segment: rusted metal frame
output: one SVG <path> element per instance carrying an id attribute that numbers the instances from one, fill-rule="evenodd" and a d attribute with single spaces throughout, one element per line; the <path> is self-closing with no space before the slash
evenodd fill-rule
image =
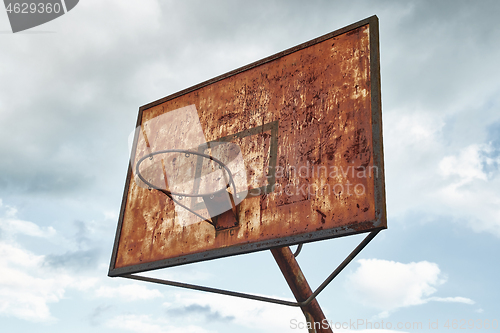
<path id="1" fill-rule="evenodd" d="M 202 286 L 172 281 L 129 274 L 125 275 L 120 276 L 122 277 L 137 280 L 167 285 L 183 288 L 213 293 L 225 295 L 260 301 L 282 305 L 295 306 L 300 306 L 298 303 L 284 300 L 277 299 L 255 295 L 238 292 L 231 291 L 209 287 Z"/>
<path id="2" fill-rule="evenodd" d="M 271 250 L 272 254 L 282 273 L 294 296 L 298 302 L 302 302 L 309 298 L 312 294 L 312 290 L 298 263 L 289 247 L 272 248 Z M 321 308 L 317 299 L 315 298 L 306 305 L 301 306 L 301 309 L 307 321 L 311 326 L 308 332 L 315 333 L 332 333 L 331 328 L 327 327 L 325 328 L 320 326 L 318 330 L 315 329 L 314 323 L 318 322 L 322 323 L 326 318 Z"/>
<path id="3" fill-rule="evenodd" d="M 301 244 L 298 244 L 297 248 L 294 253 L 294 257 L 297 257 L 300 253 L 303 246 L 303 243 L 299 243 Z"/>
<path id="4" fill-rule="evenodd" d="M 374 148 L 378 148 L 381 153 L 374 155 L 374 163 L 380 167 L 379 171 L 383 174 L 376 179 L 377 187 L 384 182 L 381 111 L 379 52 L 378 19 L 375 15 L 363 20 L 275 54 L 203 82 L 140 107 L 135 127 L 141 127 L 143 111 L 201 88 L 259 66 L 326 40 L 338 36 L 367 24 L 370 26 L 370 67 L 372 95 L 371 94 L 373 122 L 373 140 Z M 118 245 L 122 229 L 123 219 L 132 172 L 132 166 L 129 164 L 121 204 L 119 218 L 109 267 L 108 276 L 119 276 L 123 274 L 133 273 L 144 270 L 169 267 L 181 264 L 200 261 L 198 259 L 190 260 L 183 257 L 173 262 L 169 260 L 163 260 L 159 263 L 153 264 L 140 264 L 125 268 L 115 268 L 118 249 Z M 239 251 L 235 254 L 242 254 L 254 251 L 263 246 L 293 245 L 298 243 L 337 237 L 341 235 L 346 236 L 358 232 L 342 233 L 335 228 L 317 237 L 306 236 L 302 237 L 289 237 L 284 240 L 258 243 L 251 246 L 245 251 Z M 377 214 L 376 222 L 384 221 L 386 213 L 384 189 L 375 192 L 375 207 Z M 218 258 L 233 254 L 231 252 L 211 251 L 212 256 L 203 256 L 202 260 Z M 135 136 L 131 153 L 131 160 L 135 159 L 137 139 Z M 273 184 L 269 183 L 267 188 L 271 188 Z"/>
<path id="5" fill-rule="evenodd" d="M 386 221 L 386 208 L 385 179 L 384 160 L 382 114 L 381 87 L 380 58 L 379 27 L 379 22 L 377 16 L 370 17 L 369 30 L 370 58 L 370 83 L 372 122 L 373 163 L 378 169 L 378 173 L 374 180 L 375 189 L 374 193 L 375 199 L 375 207 L 376 219 L 379 221 Z"/>
<path id="6" fill-rule="evenodd" d="M 133 274 L 157 269 L 177 266 L 185 264 L 220 258 L 226 257 L 232 255 L 244 254 L 269 249 L 275 247 L 292 246 L 297 244 L 329 239 L 354 235 L 366 232 L 362 231 L 357 231 L 350 226 L 342 227 L 324 230 L 298 235 L 288 237 L 276 240 L 267 240 L 254 243 L 242 250 L 240 249 L 244 246 L 235 246 L 227 248 L 215 249 L 204 253 L 200 253 L 193 255 L 185 256 L 140 264 L 112 269 L 108 272 L 108 276 L 113 277 L 119 277 L 128 274 Z M 386 229 L 385 227 L 381 227 L 376 230 L 381 230 Z M 346 229 L 351 231 L 346 233 Z"/>
<path id="7" fill-rule="evenodd" d="M 380 83 L 378 20 L 377 16 L 373 16 L 305 43 L 296 46 L 204 82 L 140 107 L 136 127 L 141 125 L 143 112 L 152 107 L 186 94 L 216 82 L 259 66 L 323 41 L 350 31 L 366 24 L 370 25 L 370 79 L 372 92 L 371 97 L 373 124 L 372 138 L 375 151 L 373 158 L 374 164 L 379 167 L 379 176 L 375 180 L 376 189 L 384 183 L 381 104 Z M 350 226 L 325 230 L 319 232 L 287 237 L 282 239 L 258 242 L 250 245 L 213 250 L 197 255 L 183 256 L 172 259 L 166 259 L 155 262 L 138 264 L 127 267 L 115 268 L 119 241 L 122 230 L 123 219 L 132 172 L 132 166 L 129 164 L 117 228 L 109 267 L 108 276 L 117 276 L 155 269 L 176 266 L 182 264 L 223 257 L 235 254 L 242 254 L 279 246 L 285 246 L 355 234 L 359 233 L 358 229 Z M 375 191 L 375 205 L 376 217 L 372 222 L 375 227 L 386 219 L 385 192 L 383 187 Z M 135 138 L 131 154 L 131 160 L 134 160 L 137 140 Z M 269 189 L 272 183 L 267 183 Z"/>
<path id="8" fill-rule="evenodd" d="M 356 255 L 360 253 L 363 249 L 381 230 L 377 230 L 373 231 L 366 237 L 363 240 L 350 254 L 332 273 L 313 293 L 307 300 L 303 302 L 305 306 L 306 305 L 318 296 L 321 291 L 325 289 L 328 284 L 356 257 Z"/>
<path id="9" fill-rule="evenodd" d="M 363 240 L 350 254 L 307 299 L 301 302 L 294 302 L 273 298 L 238 292 L 209 287 L 202 286 L 161 279 L 147 277 L 131 274 L 126 274 L 120 275 L 120 277 L 137 280 L 189 289 L 213 293 L 242 298 L 295 307 L 304 307 L 311 303 L 326 287 L 363 249 L 381 230 L 371 231 Z"/>
<path id="10" fill-rule="evenodd" d="M 130 186 L 130 180 L 133 176 L 132 163 L 128 163 L 127 173 L 122 199 L 119 216 L 112 253 L 108 273 L 108 277 L 112 271 L 116 269 L 115 265 L 118 252 L 119 242 L 123 225 L 123 218 L 125 211 L 127 203 L 127 198 Z M 134 131 L 134 138 L 131 149 L 130 154 L 130 161 L 135 161 L 135 157 L 137 148 L 138 140 L 138 131 Z M 143 113 L 143 109 L 139 108 L 138 116 L 136 122 L 136 128 L 141 126 Z"/>

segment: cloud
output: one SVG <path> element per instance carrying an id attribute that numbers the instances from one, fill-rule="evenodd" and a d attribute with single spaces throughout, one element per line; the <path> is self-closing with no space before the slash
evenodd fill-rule
<path id="1" fill-rule="evenodd" d="M 187 292 L 177 292 L 173 301 L 163 304 L 166 315 L 159 317 L 151 315 L 125 314 L 111 318 L 106 323 L 107 327 L 135 332 L 148 332 L 159 333 L 186 332 L 207 333 L 207 324 L 221 323 L 235 328 L 242 327 L 261 332 L 290 332 L 290 320 L 295 318 L 298 322 L 304 319 L 303 315 L 300 309 L 229 297 L 221 295 Z M 297 330 L 295 332 L 307 332 L 307 330 Z"/>
<path id="2" fill-rule="evenodd" d="M 52 239 L 56 232 L 53 227 L 40 227 L 33 222 L 16 219 L 17 208 L 1 203 L 0 212 L 4 214 L 0 219 L 0 227 L 2 231 L 2 238 L 0 242 L 0 314 L 35 322 L 46 322 L 55 320 L 51 313 L 49 304 L 61 301 L 69 288 L 79 290 L 87 290 L 95 284 L 96 279 L 85 277 L 75 277 L 62 270 L 55 271 L 53 267 L 64 268 L 71 262 L 76 266 L 84 264 L 81 256 L 75 255 L 64 256 L 35 254 L 16 242 L 16 235 L 23 235 L 48 239 Z"/>
<path id="3" fill-rule="evenodd" d="M 29 221 L 25 221 L 17 218 L 17 208 L 9 205 L 4 205 L 0 199 L 0 212 L 4 216 L 0 216 L 0 230 L 2 231 L 2 235 L 5 235 L 11 238 L 17 235 L 25 235 L 35 237 L 47 238 L 56 235 L 56 230 L 52 227 L 41 227 L 34 223 Z"/>
<path id="4" fill-rule="evenodd" d="M 446 123 L 441 115 L 420 109 L 401 109 L 400 112 L 386 114 L 384 120 L 384 146 L 386 162 L 385 168 L 388 208 L 388 213 L 393 216 L 404 213 L 410 209 L 417 209 L 423 206 L 428 206 L 428 197 L 439 187 L 440 176 L 436 172 L 438 162 L 442 155 L 442 130 Z"/>
<path id="5" fill-rule="evenodd" d="M 440 134 L 445 125 L 445 121 L 441 115 L 429 112 L 424 109 L 401 109 L 399 115 L 391 114 L 387 119 L 386 127 L 387 129 L 386 134 L 392 137 L 399 137 L 398 142 L 388 141 L 387 143 L 391 149 L 400 152 L 404 149 L 412 148 L 412 151 L 424 152 L 428 152 L 436 147 L 436 141 L 439 140 Z"/>
<path id="6" fill-rule="evenodd" d="M 208 331 L 201 327 L 193 325 L 186 324 L 177 327 L 168 322 L 167 320 L 155 318 L 149 315 L 119 315 L 107 321 L 106 326 L 113 329 L 118 329 L 124 331 L 128 331 L 140 333 L 208 333 Z"/>
<path id="7" fill-rule="evenodd" d="M 361 1 L 356 5 L 335 1 L 302 2 L 238 1 L 190 2 L 158 1 L 86 0 L 72 12 L 46 26 L 58 33 L 50 35 L 3 36 L 0 57 L 2 79 L 0 83 L 0 150 L 0 192 L 23 194 L 22 200 L 38 195 L 69 213 L 60 224 L 79 218 L 68 201 L 74 200 L 90 211 L 99 205 L 118 208 L 127 166 L 126 136 L 133 128 L 139 106 L 222 73 L 373 14 L 379 15 L 381 31 L 382 88 L 388 191 L 388 213 L 407 212 L 413 209 L 463 218 L 475 230 L 499 235 L 499 182 L 494 164 L 488 164 L 486 157 L 494 159 L 484 148 L 492 138 L 484 138 L 488 125 L 498 120 L 499 68 L 496 64 L 499 57 L 497 15 L 500 2 L 485 0 L 480 4 L 462 1 L 419 2 Z M 57 254 L 41 255 L 29 251 L 17 244 L 1 243 L 18 250 L 28 267 L 9 260 L 2 262 L 0 273 L 14 271 L 14 277 L 24 275 L 45 284 L 47 295 L 25 283 L 18 289 L 29 294 L 21 305 L 22 297 L 12 296 L 7 312 L 18 317 L 21 309 L 31 309 L 32 318 L 50 318 L 50 305 L 72 286 L 62 283 L 57 287 L 49 282 L 60 278 L 47 270 L 57 267 L 75 267 L 80 262 L 92 266 L 98 251 L 88 247 L 105 233 L 100 228 L 96 234 L 82 228 Z M 252 328 L 259 324 L 245 320 L 245 314 L 236 308 L 241 303 L 219 298 L 200 299 L 193 297 L 178 308 L 198 310 L 205 314 L 216 313 L 223 318 L 232 316 Z M 7 215 L 3 217 L 0 243 L 11 235 L 26 235 L 37 238 L 30 248 L 45 238 L 53 237 L 52 229 Z M 187 331 L 179 328 L 168 330 L 165 322 L 150 316 L 115 316 L 115 324 L 124 330 L 154 331 Z M 253 320 L 262 318 L 277 332 L 285 316 L 280 309 L 241 301 Z M 427 284 L 428 290 L 439 289 L 439 285 L 422 278 Z M 463 176 L 469 166 L 477 173 L 473 177 Z M 477 156 L 466 153 L 471 145 L 476 147 Z M 39 299 L 38 308 L 27 306 L 34 303 L 32 296 Z M 435 293 L 420 298 L 437 300 Z M 44 209 L 38 208 L 29 214 L 41 213 Z M 226 309 L 224 302 L 236 307 Z M 455 162 L 464 165 L 451 168 Z M 0 290 L 9 289 L 0 283 Z M 49 311 L 43 315 L 43 305 Z"/>
<path id="8" fill-rule="evenodd" d="M 3 232 L 12 236 L 18 234 L 20 234 L 35 237 L 41 237 L 43 238 L 50 237 L 56 234 L 56 232 L 54 228 L 50 226 L 48 227 L 40 227 L 34 223 L 17 219 L 7 218 L 0 218 L 0 228 Z"/>
<path id="9" fill-rule="evenodd" d="M 456 113 L 464 109 L 477 107 L 479 101 L 494 95 L 499 86 L 490 73 L 492 60 L 499 57 L 499 49 L 493 46 L 499 35 L 499 30 L 488 28 L 496 20 L 492 14 L 484 12 L 485 8 L 500 9 L 498 2 L 490 1 L 481 6 L 469 6 L 463 1 L 459 3 L 444 1 L 439 2 L 421 1 L 399 5 L 406 8 L 406 12 L 400 12 L 396 19 L 387 20 L 388 16 L 381 16 L 381 41 L 383 90 L 384 96 L 390 98 L 390 106 L 414 105 L 443 114 Z M 482 55 L 484 49 L 491 50 L 492 54 Z M 476 23 L 463 25 L 463 22 L 472 20 Z M 483 59 L 479 63 L 476 59 Z M 393 84 L 397 82 L 406 84 Z M 496 68 L 492 70 L 498 72 Z"/>
<path id="10" fill-rule="evenodd" d="M 107 210 L 103 212 L 105 221 L 106 220 L 112 220 L 114 221 L 118 219 L 118 212 L 115 210 Z"/>
<path id="11" fill-rule="evenodd" d="M 361 265 L 349 278 L 349 283 L 354 289 L 363 304 L 383 310 L 392 310 L 401 307 L 423 304 L 427 301 L 423 298 L 430 295 L 437 291 L 436 287 L 444 282 L 440 277 L 441 273 L 437 264 L 424 261 L 423 262 L 406 264 L 390 261 L 374 259 L 366 260 L 362 259 L 357 262 Z"/>
<path id="12" fill-rule="evenodd" d="M 303 315 L 299 308 L 295 308 L 226 296 L 213 294 L 189 293 L 177 293 L 174 301 L 168 303 L 164 303 L 167 313 L 174 315 L 171 317 L 181 321 L 188 320 L 191 322 L 200 322 L 200 325 L 211 320 L 220 320 L 251 329 L 263 332 L 289 332 L 290 320 L 295 319 L 299 321 L 303 320 Z"/>
<path id="13" fill-rule="evenodd" d="M 0 313 L 6 315 L 12 316 L 31 321 L 49 321 L 54 320 L 50 312 L 48 304 L 59 301 L 63 298 L 66 288 L 73 283 L 73 279 L 65 274 L 51 275 L 53 274 L 43 274 L 40 268 L 43 262 L 43 256 L 36 255 L 17 246 L 0 242 L 0 286 Z"/>
<path id="14" fill-rule="evenodd" d="M 72 252 L 68 252 L 64 254 L 59 255 L 53 254 L 46 255 L 44 262 L 44 266 L 45 265 L 52 268 L 59 268 L 70 269 L 78 271 L 85 270 L 97 267 L 101 253 L 100 249 L 92 249 L 88 250 L 84 250 Z"/>
<path id="15" fill-rule="evenodd" d="M 139 273 L 141 275 L 159 279 L 176 281 L 180 281 L 200 283 L 200 281 L 208 281 L 213 278 L 217 275 L 210 271 L 204 270 L 192 265 L 183 265 L 171 270 L 157 270 L 149 271 L 145 274 Z"/>
<path id="16" fill-rule="evenodd" d="M 126 301 L 145 300 L 164 297 L 163 295 L 159 290 L 155 289 L 150 289 L 143 285 L 135 284 L 128 284 L 115 287 L 100 286 L 95 292 L 95 296 L 103 298 L 120 298 Z"/>
<path id="17" fill-rule="evenodd" d="M 462 303 L 472 305 L 476 303 L 472 300 L 468 298 L 460 297 L 431 297 L 427 300 L 432 301 L 442 302 L 451 303 Z"/>
<path id="18" fill-rule="evenodd" d="M 385 318 L 398 309 L 401 308 L 425 304 L 430 301 L 447 302 L 474 304 L 473 300 L 462 297 L 429 297 L 437 292 L 437 287 L 446 282 L 446 279 L 441 272 L 437 264 L 425 261 L 417 262 L 412 262 L 407 264 L 391 261 L 376 259 L 362 259 L 357 261 L 359 265 L 356 271 L 349 275 L 347 279 L 347 289 L 353 291 L 353 296 L 363 305 L 384 311 L 378 315 Z"/>
<path id="19" fill-rule="evenodd" d="M 402 114 L 386 116 L 385 129 L 385 145 L 387 150 L 386 177 L 388 212 L 391 217 L 413 211 L 425 210 L 425 213 L 449 217 L 453 221 L 457 221 L 477 232 L 488 232 L 500 238 L 500 147 L 496 139 L 498 128 L 491 126 L 485 142 L 455 146 L 446 142 L 453 141 L 453 136 L 448 138 L 453 121 L 437 113 L 433 114 L 422 111 L 414 112 L 402 109 Z"/>
<path id="20" fill-rule="evenodd" d="M 197 304 L 192 304 L 184 307 L 168 309 L 167 312 L 169 315 L 180 316 L 189 316 L 187 317 L 194 316 L 199 317 L 200 315 L 206 318 L 204 319 L 209 322 L 214 321 L 220 321 L 225 322 L 234 320 L 236 318 L 233 316 L 225 316 L 221 315 L 218 311 L 213 310 L 209 305 L 202 306 Z"/>
<path id="21" fill-rule="evenodd" d="M 481 180 L 485 181 L 489 178 L 484 169 L 485 166 L 489 166 L 498 165 L 500 162 L 500 158 L 494 159 L 487 156 L 494 151 L 491 145 L 480 144 L 473 144 L 464 148 L 456 155 L 447 156 L 442 159 L 439 165 L 442 175 L 446 177 L 451 176 L 458 176 L 459 181 L 457 183 L 457 187 L 475 180 Z"/>
<path id="22" fill-rule="evenodd" d="M 70 18 L 51 23 L 57 29 L 57 37 L 47 42 L 37 38 L 2 40 L 2 49 L 11 51 L 0 53 L 0 63 L 10 64 L 2 69 L 2 76 L 11 78 L 0 81 L 1 99 L 0 123 L 9 124 L 0 130 L 0 149 L 4 157 L 0 166 L 0 189 L 31 196 L 44 195 L 63 196 L 80 194 L 99 185 L 106 189 L 106 181 L 102 175 L 110 168 L 101 166 L 118 163 L 115 154 L 121 146 L 112 144 L 110 139 L 119 142 L 120 130 L 116 131 L 123 118 L 122 111 L 130 108 L 127 90 L 134 89 L 130 81 L 133 77 L 133 63 L 142 57 L 144 62 L 148 61 L 144 55 L 144 47 L 136 47 L 143 33 L 156 29 L 162 13 L 157 0 L 144 0 L 139 4 L 132 1 L 99 1 L 91 0 L 80 4 L 77 11 L 72 11 Z M 128 71 L 121 70 L 124 66 L 132 69 Z M 134 102 L 134 111 L 140 102 Z M 30 77 L 20 81 L 19 77 Z M 29 99 L 24 98 L 29 93 Z"/>
<path id="23" fill-rule="evenodd" d="M 39 264 L 45 268 L 65 269 L 70 269 L 79 271 L 96 267 L 100 258 L 101 250 L 98 248 L 82 249 L 91 245 L 91 230 L 87 223 L 80 221 L 75 221 L 74 224 L 77 230 L 74 236 L 78 250 L 76 251 L 69 251 L 63 254 L 49 254 L 42 256 L 43 260 Z M 0 205 L 0 213 L 3 212 L 5 216 L 0 216 L 0 229 L 2 238 L 7 240 L 7 244 L 12 244 L 19 246 L 15 240 L 18 235 L 22 235 L 50 239 L 55 242 L 59 241 L 63 241 L 67 242 L 67 239 L 61 239 L 62 235 L 57 235 L 56 230 L 51 226 L 45 227 L 41 227 L 32 222 L 18 219 L 16 207 L 5 205 Z M 70 242 L 69 245 L 73 246 L 75 242 Z"/>
<path id="24" fill-rule="evenodd" d="M 500 186 L 500 149 L 490 144 L 472 144 L 465 147 L 456 154 L 443 157 L 439 163 L 440 173 L 445 182 L 437 192 L 441 202 L 445 203 L 447 209 L 453 211 L 453 214 L 467 220 L 470 228 L 477 232 L 488 232 L 500 237 L 500 194 L 498 190 Z"/>
<path id="25" fill-rule="evenodd" d="M 108 312 L 112 307 L 111 305 L 108 305 L 104 306 L 99 306 L 93 309 L 93 311 L 89 314 L 87 318 L 92 326 L 96 326 L 100 325 L 103 321 L 104 320 L 103 318 L 104 314 Z"/>
<path id="26" fill-rule="evenodd" d="M 494 159 L 500 151 L 497 146 L 499 129 L 500 85 L 494 78 L 500 74 L 500 69 L 491 65 L 500 55 L 500 50 L 493 46 L 500 36 L 500 30 L 488 28 L 496 18 L 483 10 L 500 7 L 500 3 L 493 1 L 484 2 L 484 7 L 472 6 L 460 1 L 452 6 L 446 1 L 438 2 L 421 1 L 400 3 L 395 18 L 388 19 L 388 12 L 377 13 L 380 18 L 381 66 L 384 127 L 384 146 L 388 211 L 389 217 L 407 214 L 411 211 L 423 211 L 432 215 L 446 216 L 448 220 L 458 221 L 478 232 L 487 232 L 500 237 L 499 204 L 498 162 Z M 463 21 L 476 22 L 464 26 Z M 487 153 L 488 148 L 497 151 Z"/>
<path id="27" fill-rule="evenodd" d="M 78 220 L 77 220 L 73 223 L 77 230 L 74 237 L 76 241 L 79 248 L 83 247 L 89 244 L 91 240 L 91 236 L 92 231 L 88 224 L 82 221 Z"/>

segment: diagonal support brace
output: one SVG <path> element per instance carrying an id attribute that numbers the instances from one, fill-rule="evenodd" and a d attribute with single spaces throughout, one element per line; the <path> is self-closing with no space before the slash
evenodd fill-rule
<path id="1" fill-rule="evenodd" d="M 242 298 L 289 306 L 300 307 L 305 307 L 321 293 L 326 287 L 363 249 L 381 230 L 371 231 L 363 240 L 350 254 L 325 280 L 307 299 L 301 302 L 295 302 L 279 299 L 255 295 L 243 293 L 208 287 L 184 283 L 160 279 L 141 276 L 140 275 L 128 274 L 121 275 L 121 277 L 137 280 L 189 289 L 213 293 Z"/>

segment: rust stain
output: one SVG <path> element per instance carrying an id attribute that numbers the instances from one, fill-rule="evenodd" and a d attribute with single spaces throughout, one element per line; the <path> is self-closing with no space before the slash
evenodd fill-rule
<path id="1" fill-rule="evenodd" d="M 276 178 L 275 191 L 247 198 L 240 203 L 238 214 L 239 225 L 233 229 L 216 232 L 213 226 L 204 221 L 188 224 L 180 224 L 173 202 L 160 192 L 141 187 L 131 178 L 127 198 L 115 267 L 122 267 L 253 242 L 350 225 L 359 230 L 368 230 L 374 226 L 367 222 L 376 220 L 374 204 L 374 182 L 377 170 L 373 168 L 372 141 L 369 41 L 369 27 L 366 25 L 348 33 L 340 35 L 170 100 L 142 111 L 142 123 L 167 112 L 192 105 L 196 107 L 207 142 L 273 122 L 279 121 Z M 272 134 L 268 131 L 232 140 L 240 146 L 246 169 L 249 189 L 267 185 Z M 150 129 L 150 133 L 168 136 L 159 129 Z M 165 164 L 159 174 L 165 177 Z M 190 220 L 189 212 L 181 217 Z M 172 159 L 164 163 L 180 163 Z M 182 136 L 174 140 L 187 139 Z"/>
<path id="2" fill-rule="evenodd" d="M 289 247 L 283 247 L 277 248 L 270 249 L 294 296 L 298 302 L 302 302 L 308 299 L 313 293 L 307 281 L 304 276 L 302 271 Z M 326 318 L 319 305 L 317 299 L 313 299 L 308 305 L 300 307 L 307 319 L 313 317 L 313 321 L 320 322 Z M 318 333 L 332 333 L 331 327 L 320 327 L 313 330 Z"/>

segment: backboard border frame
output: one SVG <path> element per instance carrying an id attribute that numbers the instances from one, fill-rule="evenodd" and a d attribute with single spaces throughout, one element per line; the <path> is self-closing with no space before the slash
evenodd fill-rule
<path id="1" fill-rule="evenodd" d="M 272 248 L 311 242 L 386 229 L 387 220 L 386 213 L 385 186 L 382 132 L 381 93 L 379 34 L 378 16 L 375 15 L 311 40 L 213 78 L 140 107 L 136 124 L 136 128 L 141 125 L 142 116 L 144 111 L 158 105 L 227 78 L 275 60 L 350 31 L 369 24 L 371 105 L 372 119 L 372 137 L 374 166 L 378 166 L 379 174 L 374 179 L 375 196 L 374 200 L 375 220 L 361 223 L 353 223 L 349 225 L 330 229 L 317 231 L 276 239 L 236 245 L 178 257 L 160 260 L 117 268 L 115 267 L 127 199 L 132 171 L 129 163 L 120 212 L 109 269 L 108 276 L 115 277 L 175 266 L 265 250 Z M 368 224 L 374 226 L 370 229 L 360 231 L 359 228 Z M 135 151 L 135 141 L 131 152 Z"/>

